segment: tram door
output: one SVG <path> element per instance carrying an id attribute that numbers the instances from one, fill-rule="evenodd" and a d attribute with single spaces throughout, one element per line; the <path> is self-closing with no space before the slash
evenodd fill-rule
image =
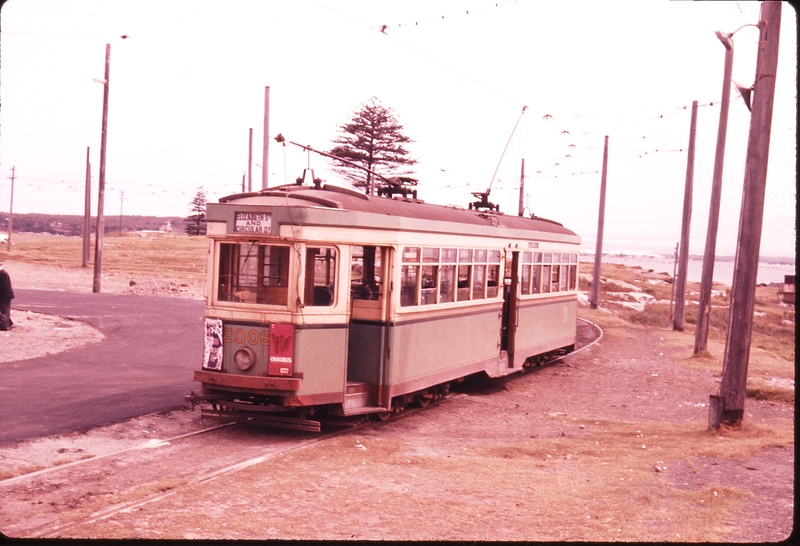
<path id="1" fill-rule="evenodd" d="M 381 403 L 378 394 L 384 371 L 389 322 L 388 288 L 390 281 L 391 248 L 374 246 L 352 246 L 351 251 L 351 314 L 349 328 L 346 401 L 345 408 L 351 408 L 376 406 Z"/>
<path id="2" fill-rule="evenodd" d="M 501 327 L 501 350 L 506 351 L 508 358 L 508 367 L 513 369 L 514 365 L 515 342 L 517 326 L 518 303 L 519 265 L 519 252 L 506 253 L 506 258 L 504 280 L 504 300 Z"/>

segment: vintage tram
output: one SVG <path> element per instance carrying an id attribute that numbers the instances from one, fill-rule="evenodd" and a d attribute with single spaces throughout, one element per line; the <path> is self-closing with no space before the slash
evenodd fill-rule
<path id="1" fill-rule="evenodd" d="M 317 183 L 315 187 L 290 185 L 225 197 L 206 206 L 208 249 L 204 359 L 194 378 L 203 385 L 200 393 L 187 398 L 212 403 L 203 416 L 243 418 L 280 427 L 319 431 L 321 422 L 368 414 L 383 418 L 413 402 L 423 405 L 447 392 L 448 383 L 478 372 L 497 378 L 574 349 L 576 334 L 579 236 L 558 223 L 540 218 L 505 215 L 497 211 L 434 205 L 407 196 L 370 196 L 345 188 Z"/>

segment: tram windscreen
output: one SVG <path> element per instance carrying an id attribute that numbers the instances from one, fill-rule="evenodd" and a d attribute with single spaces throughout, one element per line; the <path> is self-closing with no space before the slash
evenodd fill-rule
<path id="1" fill-rule="evenodd" d="M 276 305 L 288 305 L 289 248 L 253 242 L 244 243 L 220 243 L 219 262 L 218 300 Z"/>

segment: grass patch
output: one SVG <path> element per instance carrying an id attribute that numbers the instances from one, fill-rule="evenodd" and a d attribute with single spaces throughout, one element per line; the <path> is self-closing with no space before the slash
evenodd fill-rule
<path id="1" fill-rule="evenodd" d="M 120 274 L 172 280 L 189 279 L 201 281 L 205 279 L 206 257 L 208 242 L 205 237 L 191 237 L 177 234 L 148 237 L 141 237 L 131 234 L 120 236 L 105 236 L 103 240 L 103 274 Z M 0 250 L 0 260 L 9 263 L 21 263 L 53 265 L 58 264 L 61 268 L 84 270 L 81 266 L 82 237 L 65 237 L 28 234 L 14 234 L 12 252 L 7 252 L 4 245 Z M 89 266 L 93 265 L 94 253 L 92 249 Z M 90 248 L 94 249 L 94 237 Z"/>

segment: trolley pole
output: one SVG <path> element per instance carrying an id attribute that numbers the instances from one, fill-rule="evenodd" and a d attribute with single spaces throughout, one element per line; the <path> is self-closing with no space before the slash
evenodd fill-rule
<path id="1" fill-rule="evenodd" d="M 82 256 L 82 267 L 88 267 L 88 263 L 90 258 L 91 235 L 90 230 L 91 228 L 90 223 L 91 213 L 90 215 L 91 203 L 91 176 L 90 153 L 90 148 L 87 146 L 86 157 L 85 195 L 84 212 L 83 239 Z"/>
<path id="2" fill-rule="evenodd" d="M 521 162 L 520 188 L 518 214 L 521 218 L 524 214 L 524 169 L 525 159 L 522 157 Z"/>
<path id="3" fill-rule="evenodd" d="M 602 172 L 597 236 L 595 255 L 591 296 L 590 305 L 590 309 L 597 309 L 598 305 L 598 296 L 600 280 L 600 274 L 602 250 L 604 223 L 604 214 L 606 194 L 607 171 L 608 155 L 608 134 L 605 137 Z"/>
<path id="4" fill-rule="evenodd" d="M 693 180 L 697 113 L 698 101 L 694 100 L 692 104 L 692 108 L 685 188 L 680 245 L 680 256 L 677 283 L 675 293 L 675 315 L 672 329 L 683 332 L 685 323 L 685 308 L 687 277 L 689 241 L 689 236 L 692 208 Z"/>
<path id="5" fill-rule="evenodd" d="M 265 90 L 264 124 L 263 152 L 262 161 L 262 189 L 268 189 L 268 171 L 269 133 L 269 113 L 270 91 L 270 87 L 266 85 Z"/>
<path id="6" fill-rule="evenodd" d="M 93 293 L 99 293 L 101 289 L 102 251 L 104 228 L 104 214 L 103 216 L 105 183 L 106 153 L 107 126 L 108 110 L 109 87 L 110 65 L 110 44 L 106 44 L 104 92 L 101 139 L 99 177 L 97 225 L 96 230 L 94 271 L 93 280 Z"/>
<path id="7" fill-rule="evenodd" d="M 723 169 L 730 98 L 731 79 L 733 59 L 733 43 L 730 35 L 725 36 L 718 32 L 716 34 L 726 49 L 721 106 L 713 175 L 708 226 L 701 279 L 698 313 L 693 355 L 697 355 L 707 350 L 707 339 L 709 326 L 714 265 L 720 208 Z"/>
<path id="8" fill-rule="evenodd" d="M 15 175 L 15 166 L 12 166 L 12 173 L 10 177 L 11 183 L 10 203 L 9 210 L 8 230 L 7 245 L 7 251 L 11 253 L 11 245 L 13 225 L 13 198 Z"/>
<path id="9" fill-rule="evenodd" d="M 719 396 L 712 395 L 709 407 L 709 426 L 716 429 L 720 422 L 734 426 L 740 425 L 744 415 L 744 407 L 759 257 L 774 94 L 777 68 L 782 3 L 771 1 L 762 3 L 759 25 L 760 32 L 745 172 L 735 266 L 731 291 L 729 319 Z"/>

